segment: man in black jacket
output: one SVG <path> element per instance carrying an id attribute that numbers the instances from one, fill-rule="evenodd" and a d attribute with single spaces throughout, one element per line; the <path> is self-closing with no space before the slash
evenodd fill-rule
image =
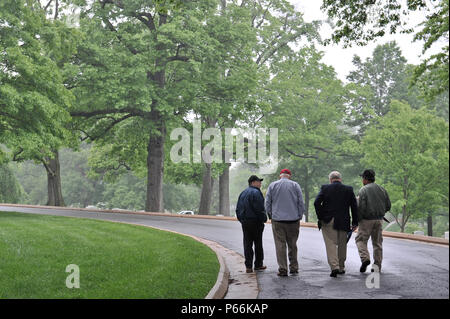
<path id="1" fill-rule="evenodd" d="M 329 174 L 330 184 L 322 185 L 321 189 L 315 200 L 314 204 L 319 223 L 319 229 L 322 228 L 322 232 L 326 248 L 328 262 L 332 271 L 330 277 L 337 277 L 337 274 L 345 274 L 345 264 L 347 249 L 347 233 L 356 229 L 358 224 L 357 207 L 357 201 L 352 187 L 342 184 L 341 173 L 334 171 Z M 352 227 L 350 227 L 350 219 L 349 208 L 351 208 L 352 220 Z"/>
<path id="2" fill-rule="evenodd" d="M 254 270 L 263 270 L 267 268 L 263 264 L 264 258 L 262 240 L 264 224 L 267 220 L 267 216 L 265 212 L 263 195 L 260 189 L 262 180 L 253 174 L 248 181 L 249 187 L 242 192 L 239 197 L 236 208 L 236 216 L 241 223 L 243 232 L 243 239 L 245 260 L 246 272 L 249 273 L 253 272 L 253 257 L 255 257 Z M 255 248 L 255 252 L 253 252 L 253 244 Z"/>

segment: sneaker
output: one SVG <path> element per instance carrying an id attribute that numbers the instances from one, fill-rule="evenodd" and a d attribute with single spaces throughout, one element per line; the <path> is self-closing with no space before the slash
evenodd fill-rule
<path id="1" fill-rule="evenodd" d="M 345 274 L 345 270 L 339 270 L 338 273 L 340 275 L 344 275 Z"/>
<path id="2" fill-rule="evenodd" d="M 366 271 L 368 265 L 370 265 L 370 261 L 368 260 L 367 260 L 363 262 L 360 268 L 360 272 L 363 273 Z"/>
<path id="3" fill-rule="evenodd" d="M 289 274 L 290 273 L 292 275 L 296 275 L 300 272 L 297 270 L 290 270 Z"/>
<path id="4" fill-rule="evenodd" d="M 267 269 L 267 266 L 263 266 L 265 265 L 258 267 L 253 268 L 256 270 L 263 270 Z"/>
<path id="5" fill-rule="evenodd" d="M 287 276 L 288 276 L 287 272 L 285 271 L 279 271 L 277 274 L 277 275 L 282 277 Z"/>
<path id="6" fill-rule="evenodd" d="M 330 277 L 337 277 L 337 275 L 339 272 L 339 270 L 338 269 L 334 269 L 333 271 L 332 269 L 332 273 L 331 271 Z"/>
<path id="7" fill-rule="evenodd" d="M 246 273 L 252 273 L 253 271 L 253 269 L 251 268 L 246 268 Z"/>

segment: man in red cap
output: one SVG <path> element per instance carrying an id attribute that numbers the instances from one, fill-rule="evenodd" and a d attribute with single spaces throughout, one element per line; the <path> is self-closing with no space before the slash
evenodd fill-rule
<path id="1" fill-rule="evenodd" d="M 301 187 L 298 183 L 291 180 L 291 172 L 288 168 L 280 171 L 280 179 L 270 184 L 266 194 L 265 206 L 266 212 L 272 218 L 272 227 L 276 251 L 278 266 L 278 276 L 287 276 L 288 264 L 287 266 L 286 246 L 288 250 L 289 266 L 289 270 L 292 275 L 298 274 L 297 243 L 299 232 L 300 223 L 305 209 Z"/>

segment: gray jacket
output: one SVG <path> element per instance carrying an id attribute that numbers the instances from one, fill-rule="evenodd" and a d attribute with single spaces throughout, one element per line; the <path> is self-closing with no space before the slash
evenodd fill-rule
<path id="1" fill-rule="evenodd" d="M 305 209 L 301 187 L 298 183 L 286 178 L 281 178 L 281 179 L 270 184 L 267 191 L 265 201 L 265 209 L 267 214 L 275 221 L 294 221 L 302 219 Z"/>

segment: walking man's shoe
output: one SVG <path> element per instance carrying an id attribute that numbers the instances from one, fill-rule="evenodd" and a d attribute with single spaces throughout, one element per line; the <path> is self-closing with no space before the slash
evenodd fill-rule
<path id="1" fill-rule="evenodd" d="M 281 277 L 288 276 L 287 272 L 285 271 L 280 271 L 276 274 Z"/>
<path id="2" fill-rule="evenodd" d="M 263 266 L 265 265 L 258 267 L 253 268 L 256 270 L 263 270 L 267 269 L 267 266 Z"/>
<path id="3" fill-rule="evenodd" d="M 298 275 L 299 271 L 298 273 L 298 270 L 291 270 L 290 273 L 292 275 Z"/>
<path id="4" fill-rule="evenodd" d="M 253 272 L 252 268 L 247 268 L 246 271 L 246 273 L 252 273 Z"/>
<path id="5" fill-rule="evenodd" d="M 379 266 L 375 264 L 374 264 L 371 269 L 371 272 L 379 272 L 377 273 L 381 272 L 381 270 Z"/>
<path id="6" fill-rule="evenodd" d="M 339 270 L 338 273 L 340 275 L 344 275 L 345 274 L 345 270 Z"/>
<path id="7" fill-rule="evenodd" d="M 339 272 L 339 270 L 337 269 L 334 270 L 333 269 L 330 275 L 330 277 L 337 277 L 337 275 Z"/>
<path id="8" fill-rule="evenodd" d="M 360 268 L 360 272 L 362 273 L 366 272 L 367 266 L 370 265 L 370 261 L 368 260 L 367 260 L 363 262 Z"/>

